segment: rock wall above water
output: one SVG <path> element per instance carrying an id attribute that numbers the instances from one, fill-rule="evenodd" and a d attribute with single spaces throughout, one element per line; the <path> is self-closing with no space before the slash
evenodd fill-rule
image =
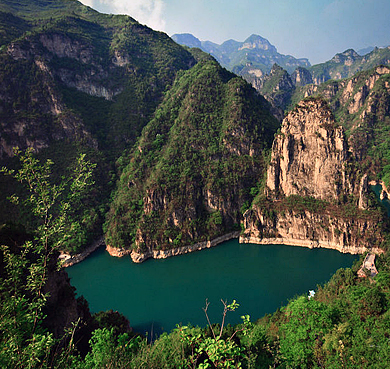
<path id="1" fill-rule="evenodd" d="M 349 150 L 342 126 L 337 125 L 328 104 L 320 98 L 312 98 L 300 102 L 284 119 L 280 132 L 275 138 L 272 149 L 271 161 L 268 168 L 265 195 L 260 196 L 254 204 L 244 215 L 244 231 L 240 238 L 240 242 L 268 243 L 278 243 L 311 247 L 322 247 L 336 249 L 342 252 L 362 253 L 369 249 L 379 252 L 382 244 L 385 240 L 384 233 L 387 222 L 381 210 L 370 208 L 370 196 L 367 174 L 360 170 Z"/>
<path id="2" fill-rule="evenodd" d="M 244 231 L 240 238 L 240 243 L 275 244 L 281 244 L 314 248 L 322 248 L 335 249 L 343 253 L 360 254 L 369 250 L 378 253 L 382 252 L 381 244 L 384 240 L 378 213 L 369 215 L 363 210 L 357 210 L 349 215 L 345 213 L 338 213 L 337 208 L 327 207 L 317 211 L 306 209 L 285 209 L 279 204 L 279 211 L 271 212 L 267 209 L 257 206 L 244 214 Z"/>

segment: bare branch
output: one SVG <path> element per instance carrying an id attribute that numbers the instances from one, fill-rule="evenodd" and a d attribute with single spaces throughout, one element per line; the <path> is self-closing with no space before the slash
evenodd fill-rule
<path id="1" fill-rule="evenodd" d="M 206 304 L 204 308 L 202 308 L 206 316 L 206 318 L 208 322 L 210 328 L 214 339 L 216 339 L 216 337 L 210 321 L 209 318 L 207 311 L 210 304 L 208 301 L 207 297 L 205 303 Z"/>

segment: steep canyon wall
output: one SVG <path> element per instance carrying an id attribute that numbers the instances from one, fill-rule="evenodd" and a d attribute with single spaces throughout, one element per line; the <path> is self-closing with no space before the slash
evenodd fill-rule
<path id="1" fill-rule="evenodd" d="M 368 176 L 359 169 L 349 151 L 343 128 L 337 125 L 330 109 L 324 100 L 312 98 L 300 102 L 294 110 L 289 113 L 283 121 L 281 130 L 274 140 L 270 165 L 268 169 L 265 196 L 261 196 L 251 209 L 244 214 L 244 231 L 240 237 L 240 242 L 266 244 L 273 243 L 337 249 L 342 252 L 362 253 L 368 250 L 379 252 L 384 238 L 384 227 L 385 221 L 381 210 L 369 208 L 370 194 L 368 184 Z"/>

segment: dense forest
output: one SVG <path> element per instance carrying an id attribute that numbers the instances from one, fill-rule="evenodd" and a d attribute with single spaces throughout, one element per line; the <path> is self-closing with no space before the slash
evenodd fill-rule
<path id="1" fill-rule="evenodd" d="M 284 82 L 292 77 L 276 65 L 262 85 L 266 99 L 243 79 L 221 67 L 216 60 L 201 50 L 181 47 L 163 33 L 153 31 L 130 17 L 100 14 L 75 0 L 2 0 L 0 4 L 0 241 L 0 367 L 15 368 L 387 368 L 390 361 L 390 267 L 388 217 L 384 208 L 367 187 L 354 185 L 364 177 L 388 187 L 390 183 L 389 118 L 389 67 L 375 64 L 375 57 L 369 58 L 363 71 L 344 79 L 300 86 Z M 276 228 L 277 220 L 289 213 L 295 220 L 311 214 L 326 214 L 336 221 L 347 217 L 353 229 L 361 218 L 371 216 L 382 237 L 371 243 L 383 251 L 376 256 L 377 276 L 365 270 L 358 276 L 364 256 L 351 268 L 338 270 L 326 284 L 316 287 L 315 296 L 295 296 L 287 305 L 259 319 L 248 316 L 239 301 L 221 301 L 221 322 L 209 321 L 207 300 L 204 310 L 207 327 L 182 326 L 156 337 L 146 337 L 132 330 L 131 320 L 114 311 L 91 314 L 86 299 L 77 297 L 65 270 L 58 262 L 59 253 L 76 254 L 104 235 L 106 243 L 115 248 L 142 253 L 170 249 L 212 239 L 230 232 L 244 233 L 247 215 L 256 211 Z M 321 105 L 330 121 L 312 135 L 321 145 L 337 131 L 344 146 L 335 151 L 345 154 L 345 164 L 336 187 L 345 186 L 331 200 L 296 194 L 272 193 L 267 186 L 267 174 L 278 139 L 290 140 L 289 148 L 295 147 L 291 133 L 284 137 L 283 127 L 294 127 L 291 116 L 300 114 L 312 104 Z M 340 57 L 310 70 L 338 73 Z M 238 309 L 242 314 L 242 323 L 235 326 L 225 325 L 225 316 Z M 361 209 L 357 203 L 367 195 L 368 199 Z M 323 112 L 316 110 L 305 116 L 320 116 Z M 292 113 L 281 125 L 280 120 L 285 113 Z M 299 183 L 291 183 L 292 192 L 299 188 Z M 302 150 L 306 149 L 303 139 L 297 143 Z M 254 219 L 254 228 L 260 227 L 260 219 Z"/>

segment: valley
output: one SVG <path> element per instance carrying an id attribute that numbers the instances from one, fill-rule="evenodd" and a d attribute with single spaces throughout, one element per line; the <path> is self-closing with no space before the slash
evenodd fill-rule
<path id="1" fill-rule="evenodd" d="M 390 223 L 388 213 L 371 186 L 382 185 L 381 200 L 386 199 L 390 181 L 390 47 L 373 48 L 363 56 L 348 48 L 323 64 L 311 65 L 307 59 L 280 54 L 267 39 L 254 34 L 242 42 L 231 40 L 220 45 L 202 41 L 189 34 L 168 35 L 148 27 L 129 16 L 100 13 L 76 0 L 1 0 L 0 5 L 0 263 L 0 365 L 7 367 L 55 368 L 270 367 L 369 367 L 373 362 L 389 364 Z M 201 309 L 205 298 L 222 299 L 222 321 L 206 318 L 218 315 L 212 306 Z M 367 253 L 375 254 L 376 276 L 359 270 Z M 79 264 L 65 269 L 56 264 L 60 254 Z M 146 337 L 148 321 L 156 321 L 154 336 Z M 196 298 L 187 305 L 180 305 L 183 298 Z M 180 306 L 167 314 L 173 300 Z M 110 306 L 115 295 L 122 303 Z M 276 277 L 270 285 L 265 276 Z M 124 284 L 125 290 L 113 289 Z M 315 291 L 308 299 L 308 289 Z M 272 296 L 270 291 L 284 294 Z"/>

